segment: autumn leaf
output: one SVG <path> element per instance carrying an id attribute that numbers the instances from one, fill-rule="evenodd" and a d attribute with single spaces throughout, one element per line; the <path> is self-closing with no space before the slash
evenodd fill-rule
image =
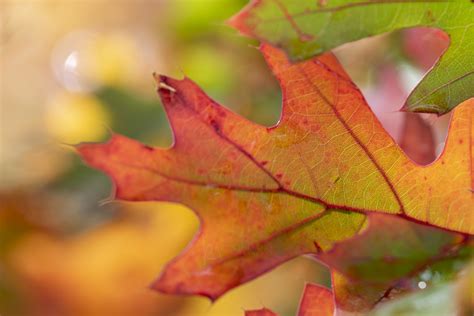
<path id="1" fill-rule="evenodd" d="M 312 284 L 307 284 L 304 291 L 297 315 L 300 316 L 307 316 L 316 315 L 325 316 L 325 315 L 329 316 L 333 315 L 335 307 L 334 306 L 334 299 L 331 291 L 324 287 Z"/>
<path id="2" fill-rule="evenodd" d="M 368 217 L 367 227 L 359 234 L 348 240 L 337 244 L 330 250 L 325 253 L 318 255 L 318 259 L 327 264 L 332 270 L 333 287 L 338 309 L 350 312 L 367 312 L 383 298 L 388 296 L 391 290 L 397 286 L 401 280 L 409 279 L 414 273 L 419 272 L 436 262 L 443 259 L 455 256 L 460 247 L 469 240 L 462 235 L 383 214 L 371 213 Z"/>
<path id="3" fill-rule="evenodd" d="M 368 282 L 352 280 L 335 270 L 331 271 L 334 300 L 335 300 L 338 311 L 345 312 L 351 315 L 351 313 L 365 313 L 371 310 L 376 306 L 378 302 L 382 300 L 387 292 L 388 287 L 386 284 L 380 283 L 373 284 Z"/>
<path id="4" fill-rule="evenodd" d="M 409 275 L 412 271 L 425 266 L 449 250 L 455 245 L 460 244 L 464 239 L 461 234 L 450 233 L 440 229 L 407 221 L 403 219 L 383 214 L 372 213 L 368 217 L 368 228 L 363 232 L 347 241 L 336 244 L 331 250 L 318 256 L 318 258 L 334 269 L 352 278 L 374 283 L 389 283 Z M 387 241 L 391 243 L 387 248 Z"/>
<path id="5" fill-rule="evenodd" d="M 298 311 L 296 316 L 333 316 L 335 308 L 334 305 L 334 300 L 332 292 L 328 289 L 324 287 L 312 284 L 307 284 L 305 287 Z M 264 308 L 259 310 L 247 311 L 245 312 L 245 316 L 278 316 L 267 308 Z"/>
<path id="6" fill-rule="evenodd" d="M 277 314 L 276 314 L 270 310 L 266 308 L 264 308 L 257 310 L 253 310 L 245 311 L 245 316 L 277 316 Z"/>
<path id="7" fill-rule="evenodd" d="M 335 314 L 340 315 L 363 315 L 380 316 L 403 315 L 430 315 L 434 316 L 455 315 L 468 315 L 472 314 L 473 306 L 469 287 L 472 282 L 473 271 L 472 266 L 463 272 L 464 276 L 453 281 L 424 290 L 402 295 L 391 301 L 385 301 L 372 310 L 341 310 L 338 299 L 337 294 L 334 296 L 333 292 L 321 286 L 311 284 L 307 284 L 298 311 L 297 316 L 331 316 Z M 277 314 L 266 308 L 258 310 L 246 311 L 245 316 L 277 316 Z M 352 292 L 351 295 L 356 299 L 355 304 L 361 303 L 366 304 L 365 297 L 359 297 Z M 375 287 L 369 284 L 365 284 L 369 286 L 369 291 L 372 291 Z M 347 286 L 352 287 L 349 281 Z"/>
<path id="8" fill-rule="evenodd" d="M 441 229 L 415 223 L 386 214 L 371 213 L 367 216 L 368 220 L 361 233 L 345 241 L 340 242 L 327 252 L 319 254 L 317 258 L 331 268 L 333 293 L 326 291 L 327 301 L 334 301 L 335 307 L 340 315 L 354 315 L 365 314 L 371 311 L 383 301 L 399 297 L 401 293 L 415 292 L 414 288 L 418 289 L 416 275 L 426 271 L 437 271 L 436 266 L 446 261 L 456 261 L 462 258 L 461 253 L 463 249 L 473 249 L 468 237 L 459 234 L 445 231 Z M 309 311 L 313 309 L 303 307 L 311 303 L 314 307 L 314 315 L 322 315 L 322 303 L 316 303 L 315 295 L 308 295 L 308 287 L 299 310 Z M 326 312 L 331 316 L 334 307 L 332 307 Z M 453 278 L 460 272 L 455 271 Z M 458 262 L 456 266 L 465 266 Z"/>
<path id="9" fill-rule="evenodd" d="M 157 77 L 158 89 L 174 133 L 174 145 L 169 149 L 152 148 L 120 135 L 115 135 L 105 144 L 82 144 L 76 148 L 88 164 L 107 173 L 114 181 L 116 199 L 130 201 L 161 200 L 181 203 L 193 209 L 200 218 L 201 229 L 189 247 L 168 265 L 152 287 L 166 293 L 203 295 L 215 299 L 231 288 L 250 280 L 289 259 L 304 253 L 316 253 L 330 249 L 334 243 L 354 236 L 364 224 L 366 212 L 381 212 L 463 233 L 473 233 L 472 211 L 474 207 L 472 169 L 473 99 L 457 107 L 453 117 L 445 150 L 436 162 L 422 167 L 411 161 L 386 133 L 369 108 L 360 92 L 330 53 L 302 63 L 292 64 L 281 51 L 266 45 L 261 50 L 281 86 L 283 93 L 283 109 L 279 124 L 269 128 L 255 124 L 233 113 L 212 100 L 189 79 L 177 80 L 162 76 Z"/>
<path id="10" fill-rule="evenodd" d="M 254 0 L 229 22 L 243 33 L 282 48 L 295 60 L 302 60 L 329 50 L 342 44 L 370 36 L 405 28 L 421 26 L 442 29 L 450 40 L 450 46 L 411 94 L 405 104 L 405 108 L 410 111 L 444 114 L 462 102 L 474 96 L 474 63 L 472 57 L 474 38 L 473 18 L 474 14 L 474 6 L 470 0 L 446 1 L 397 1 L 323 0 L 319 1 L 309 0 L 292 1 L 288 0 Z"/>

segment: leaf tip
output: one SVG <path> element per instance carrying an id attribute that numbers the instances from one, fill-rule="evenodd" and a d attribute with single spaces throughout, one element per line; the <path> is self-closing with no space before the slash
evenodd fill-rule
<path id="1" fill-rule="evenodd" d="M 174 93 L 177 91 L 175 87 L 174 88 L 170 82 L 172 79 L 169 77 L 162 75 L 158 74 L 154 72 L 153 75 L 154 78 L 157 84 L 158 91 L 163 90 Z"/>
<path id="2" fill-rule="evenodd" d="M 262 309 L 254 310 L 246 310 L 245 312 L 245 316 L 278 316 L 274 312 L 267 308 L 260 308 Z"/>
<path id="3" fill-rule="evenodd" d="M 258 6 L 261 2 L 261 0 L 251 0 L 243 9 L 226 21 L 226 24 L 238 30 L 241 34 L 249 36 L 253 36 L 254 34 L 253 30 L 255 29 L 255 25 L 251 21 L 251 15 L 252 9 Z"/>
<path id="4" fill-rule="evenodd" d="M 422 103 L 415 99 L 414 101 L 412 95 L 410 95 L 404 104 L 399 111 L 401 112 L 416 113 L 422 113 L 435 114 L 439 117 L 443 115 L 448 113 L 451 109 L 442 107 L 436 104 Z"/>
<path id="5" fill-rule="evenodd" d="M 176 295 L 185 296 L 196 295 L 204 297 L 210 300 L 211 303 L 215 303 L 215 302 L 222 294 L 216 293 L 212 293 L 208 291 L 203 290 L 197 291 L 190 290 L 186 290 L 186 286 L 184 283 L 180 283 L 174 284 L 167 281 L 164 274 L 163 274 L 148 286 L 149 289 L 160 292 L 160 293 L 170 295 Z"/>
<path id="6" fill-rule="evenodd" d="M 408 102 L 405 102 L 398 111 L 399 112 L 405 113 L 410 112 L 409 107 L 407 103 Z"/>

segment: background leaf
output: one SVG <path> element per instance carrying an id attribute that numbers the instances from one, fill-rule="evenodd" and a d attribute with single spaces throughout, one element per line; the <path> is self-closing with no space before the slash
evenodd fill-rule
<path id="1" fill-rule="evenodd" d="M 328 289 L 324 287 L 317 285 L 308 283 L 305 287 L 300 303 L 297 314 L 297 316 L 312 316 L 316 315 L 321 316 L 333 316 L 335 308 L 334 305 L 334 300 L 332 292 Z M 270 310 L 266 308 L 263 308 L 259 310 L 246 311 L 244 316 L 278 316 Z"/>
<path id="2" fill-rule="evenodd" d="M 369 1 L 341 0 L 316 1 L 308 0 L 297 1 L 285 0 L 261 0 L 253 2 L 231 20 L 231 24 L 244 33 L 282 48 L 295 60 L 305 59 L 336 47 L 342 44 L 360 39 L 365 37 L 410 27 L 421 26 L 440 28 L 447 33 L 451 41 L 450 46 L 435 66 L 425 77 L 408 98 L 405 108 L 410 111 L 421 112 L 446 113 L 463 101 L 473 96 L 474 76 L 474 63 L 471 56 L 474 40 L 474 28 L 472 21 L 474 14 L 474 6 L 469 0 L 450 1 Z"/>

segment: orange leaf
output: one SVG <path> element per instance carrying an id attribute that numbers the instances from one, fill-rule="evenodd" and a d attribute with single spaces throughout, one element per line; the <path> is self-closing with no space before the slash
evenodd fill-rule
<path id="1" fill-rule="evenodd" d="M 245 316 L 276 316 L 278 315 L 274 313 L 270 310 L 266 308 L 261 308 L 263 309 L 255 310 L 245 311 Z"/>
<path id="2" fill-rule="evenodd" d="M 159 92 L 174 132 L 175 143 L 170 149 L 152 148 L 115 134 L 107 144 L 81 144 L 77 150 L 89 164 L 109 174 L 116 187 L 116 198 L 129 201 L 160 200 L 182 203 L 193 209 L 201 220 L 201 230 L 187 250 L 169 264 L 153 287 L 167 293 L 200 294 L 215 299 L 227 290 L 251 279 L 297 255 L 327 250 L 336 242 L 351 237 L 359 231 L 367 212 L 382 212 L 464 233 L 474 233 L 472 214 L 474 208 L 472 163 L 473 129 L 473 98 L 456 107 L 445 150 L 441 157 L 431 165 L 422 167 L 411 161 L 387 134 L 367 105 L 361 93 L 351 81 L 334 56 L 327 54 L 299 64 L 291 64 L 282 52 L 268 45 L 260 48 L 283 90 L 283 109 L 280 121 L 276 126 L 268 128 L 248 121 L 214 102 L 189 79 L 177 80 L 162 76 L 158 77 Z"/>
<path id="3" fill-rule="evenodd" d="M 332 292 L 328 289 L 324 287 L 312 284 L 307 284 L 305 288 L 303 296 L 299 307 L 298 316 L 332 316 L 334 313 L 334 300 Z"/>
<path id="4" fill-rule="evenodd" d="M 334 300 L 333 293 L 328 289 L 324 287 L 317 285 L 311 284 L 307 284 L 304 290 L 303 296 L 300 303 L 299 310 L 296 316 L 332 316 L 334 313 Z M 278 315 L 269 310 L 265 308 L 264 309 L 249 311 L 245 311 L 245 316 L 275 316 Z"/>

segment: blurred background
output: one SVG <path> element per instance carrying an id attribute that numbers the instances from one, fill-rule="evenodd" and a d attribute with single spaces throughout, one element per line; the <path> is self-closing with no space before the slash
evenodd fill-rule
<path id="1" fill-rule="evenodd" d="M 266 306 L 283 315 L 294 315 L 305 281 L 331 285 L 326 268 L 305 257 L 294 259 L 262 277 L 230 292 L 213 304 L 206 299 L 197 297 L 174 297 L 149 290 L 148 286 L 159 274 L 164 264 L 179 253 L 191 239 L 198 227 L 198 220 L 188 208 L 171 203 L 101 203 L 109 194 L 111 185 L 106 177 L 84 165 L 67 144 L 105 140 L 112 130 L 151 145 L 167 147 L 171 144 L 171 131 L 155 91 L 153 71 L 180 78 L 185 74 L 198 83 L 216 100 L 244 116 L 265 125 L 277 123 L 281 106 L 281 95 L 275 79 L 271 76 L 257 49 L 258 42 L 243 37 L 225 24 L 226 20 L 246 4 L 244 0 L 9 0 L 0 0 L 0 160 L 0 315 L 161 315 L 178 316 L 243 315 L 244 310 Z M 408 94 L 449 43 L 442 32 L 430 29 L 416 29 L 379 36 L 342 46 L 335 51 L 351 76 L 360 87 L 374 111 L 392 136 L 409 151 L 416 145 L 418 155 L 411 158 L 421 163 L 429 163 L 442 150 L 449 117 L 406 114 L 398 112 Z"/>

